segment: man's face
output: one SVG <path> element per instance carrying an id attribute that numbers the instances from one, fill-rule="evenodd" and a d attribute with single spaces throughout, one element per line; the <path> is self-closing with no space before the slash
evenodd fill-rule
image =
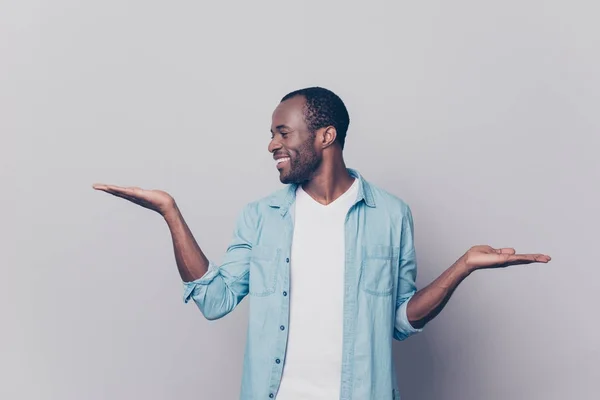
<path id="1" fill-rule="evenodd" d="M 315 135 L 309 131 L 304 118 L 305 97 L 297 96 L 280 103 L 273 113 L 271 129 L 272 138 L 268 148 L 276 161 L 276 166 L 280 173 L 280 181 L 285 184 L 292 183 L 302 183 L 310 179 L 320 164 L 321 158 L 315 147 Z"/>

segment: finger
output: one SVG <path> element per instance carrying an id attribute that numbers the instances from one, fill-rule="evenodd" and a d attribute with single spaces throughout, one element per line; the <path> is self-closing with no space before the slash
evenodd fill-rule
<path id="1" fill-rule="evenodd" d="M 114 190 L 130 195 L 138 195 L 142 194 L 143 191 L 144 190 L 138 187 L 123 187 L 113 186 Z"/>
<path id="2" fill-rule="evenodd" d="M 116 190 L 120 191 L 124 189 L 125 188 L 121 187 L 115 185 L 103 184 L 97 183 L 91 186 L 97 190 L 107 191 L 110 190 Z"/>
<path id="3" fill-rule="evenodd" d="M 134 196 L 137 194 L 134 188 L 128 187 L 124 187 L 112 185 L 107 185 L 105 191 L 110 192 L 108 193 L 114 194 L 118 193 L 130 196 Z"/>
<path id="4" fill-rule="evenodd" d="M 525 265 L 535 263 L 534 261 L 527 261 L 521 260 L 519 261 L 514 261 L 508 262 L 501 264 L 501 267 L 506 267 L 516 265 Z"/>
<path id="5" fill-rule="evenodd" d="M 123 194 L 132 194 L 132 189 L 128 187 L 112 187 L 111 189 Z"/>
<path id="6" fill-rule="evenodd" d="M 515 254 L 515 249 L 513 248 L 501 248 L 499 249 L 494 249 L 494 251 L 498 254 L 506 254 L 511 255 Z"/>
<path id="7" fill-rule="evenodd" d="M 518 261 L 507 262 L 500 265 L 503 267 L 506 267 L 514 265 L 526 265 L 536 263 L 544 263 L 542 264 L 548 263 L 543 261 L 527 260 L 520 260 Z"/>
<path id="8" fill-rule="evenodd" d="M 133 196 L 127 195 L 126 193 L 115 191 L 109 191 L 111 190 L 107 191 L 111 194 L 115 195 L 114 196 L 122 198 L 134 203 L 139 204 L 140 202 L 141 201 L 137 198 Z"/>
<path id="9" fill-rule="evenodd" d="M 95 183 L 97 184 L 93 184 L 92 187 L 97 190 L 104 190 L 109 186 L 105 184 Z"/>
<path id="10" fill-rule="evenodd" d="M 107 193 L 117 196 L 118 195 L 126 195 L 128 194 L 126 188 L 121 187 L 113 185 L 99 184 L 94 184 L 93 187 L 94 189 L 106 192 Z"/>
<path id="11" fill-rule="evenodd" d="M 532 262 L 547 263 L 552 259 L 548 255 L 540 254 L 515 254 L 507 257 L 507 262 L 514 263 L 534 263 Z"/>
<path id="12" fill-rule="evenodd" d="M 127 192 L 137 196 L 141 195 L 144 191 L 144 190 L 138 187 L 129 187 Z"/>

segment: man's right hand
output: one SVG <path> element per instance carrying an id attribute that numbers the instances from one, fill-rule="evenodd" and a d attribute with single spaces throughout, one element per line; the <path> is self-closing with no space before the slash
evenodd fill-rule
<path id="1" fill-rule="evenodd" d="M 133 203 L 157 212 L 165 217 L 168 212 L 172 211 L 175 207 L 175 201 L 173 197 L 164 191 L 158 190 L 147 190 L 136 187 L 121 187 L 113 185 L 99 184 L 94 184 L 93 188 L 128 200 Z"/>

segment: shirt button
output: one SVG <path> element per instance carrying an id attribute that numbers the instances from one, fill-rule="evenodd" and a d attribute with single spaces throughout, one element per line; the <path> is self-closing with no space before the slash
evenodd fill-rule
<path id="1" fill-rule="evenodd" d="M 273 398 L 274 397 L 273 393 L 270 393 L 269 396 L 269 398 Z"/>
<path id="2" fill-rule="evenodd" d="M 275 362 L 278 364 L 280 364 L 280 359 L 276 359 Z"/>
<path id="3" fill-rule="evenodd" d="M 283 296 L 287 296 L 287 292 L 285 291 L 283 291 Z"/>
<path id="4" fill-rule="evenodd" d="M 286 263 L 289 263 L 289 258 L 286 258 Z"/>
<path id="5" fill-rule="evenodd" d="M 283 331 L 285 328 L 282 324 L 280 327 L 280 331 L 281 329 Z"/>

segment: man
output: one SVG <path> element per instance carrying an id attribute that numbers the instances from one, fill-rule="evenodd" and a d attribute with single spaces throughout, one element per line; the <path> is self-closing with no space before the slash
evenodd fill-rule
<path id="1" fill-rule="evenodd" d="M 248 331 L 240 399 L 266 399 L 291 400 L 302 399 L 383 400 L 400 398 L 392 355 L 392 339 L 402 340 L 418 332 L 441 311 L 460 282 L 476 270 L 536 262 L 547 263 L 551 258 L 541 254 L 516 254 L 511 248 L 495 249 L 489 246 L 474 246 L 427 287 L 416 292 L 415 281 L 417 268 L 413 236 L 413 221 L 410 209 L 404 201 L 370 183 L 357 171 L 346 167 L 342 154 L 350 118 L 342 100 L 329 90 L 313 87 L 292 92 L 283 98 L 272 115 L 271 138 L 268 149 L 273 156 L 281 181 L 286 187 L 262 199 L 247 204 L 239 216 L 232 241 L 220 266 L 213 265 L 200 249 L 172 197 L 163 191 L 98 184 L 93 187 L 159 212 L 164 217 L 171 231 L 176 261 L 184 286 L 184 301 L 193 300 L 207 319 L 218 319 L 229 313 L 248 295 L 250 299 Z"/>

